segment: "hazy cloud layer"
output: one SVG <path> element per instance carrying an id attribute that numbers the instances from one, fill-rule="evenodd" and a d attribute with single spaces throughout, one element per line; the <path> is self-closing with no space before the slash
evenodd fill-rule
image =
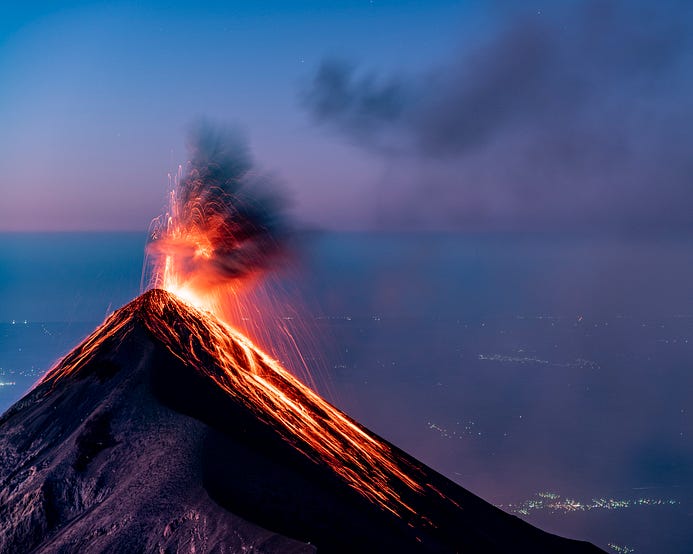
<path id="1" fill-rule="evenodd" d="M 518 8 L 498 2 L 484 39 L 464 40 L 456 53 L 426 74 L 413 77 L 365 75 L 346 61 L 325 60 L 302 95 L 305 104 L 315 119 L 386 160 L 387 173 L 383 181 L 382 218 L 398 225 L 529 228 L 637 227 L 646 229 L 691 227 L 693 206 L 693 10 L 687 2 L 669 1 L 654 3 L 615 1 L 574 2 Z"/>

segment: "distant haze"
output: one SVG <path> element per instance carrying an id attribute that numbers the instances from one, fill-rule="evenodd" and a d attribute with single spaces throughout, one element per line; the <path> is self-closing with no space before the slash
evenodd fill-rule
<path id="1" fill-rule="evenodd" d="M 693 62 L 693 11 L 688 3 L 669 1 L 658 3 L 610 1 L 592 2 L 532 3 L 532 9 L 513 9 L 503 2 L 495 13 L 493 29 L 479 38 L 464 38 L 447 59 L 436 61 L 428 71 L 411 74 L 371 74 L 345 60 L 329 59 L 322 62 L 305 94 L 305 103 L 314 119 L 383 159 L 389 170 L 382 184 L 382 197 L 391 201 L 386 215 L 393 224 L 536 229 L 548 228 L 629 229 L 690 228 L 693 205 L 693 100 L 693 79 L 689 68 Z"/>

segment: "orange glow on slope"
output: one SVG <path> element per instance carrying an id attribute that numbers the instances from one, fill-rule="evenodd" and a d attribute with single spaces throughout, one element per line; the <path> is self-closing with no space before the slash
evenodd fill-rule
<path id="1" fill-rule="evenodd" d="M 210 171 L 213 177 L 218 166 L 201 163 L 183 176 L 180 169 L 172 184 L 167 213 L 152 223 L 143 286 L 152 289 L 111 316 L 104 324 L 105 333 L 98 330 L 44 379 L 54 383 L 78 369 L 107 341 L 134 320 L 139 320 L 156 340 L 164 344 L 173 355 L 211 379 L 228 394 L 276 429 L 282 437 L 311 459 L 327 465 L 348 484 L 372 502 L 405 520 L 409 525 L 428 526 L 433 524 L 411 506 L 419 494 L 433 495 L 453 504 L 432 486 L 425 483 L 424 474 L 414 462 L 396 454 L 392 447 L 334 407 L 296 377 L 266 351 L 289 353 L 309 384 L 314 384 L 304 353 L 300 352 L 296 338 L 287 324 L 267 325 L 267 314 L 278 308 L 270 292 L 263 296 L 256 293 L 260 275 L 276 267 L 277 256 L 283 251 L 265 213 L 259 212 L 240 194 L 235 193 L 221 181 L 204 177 Z"/>
<path id="2" fill-rule="evenodd" d="M 308 348 L 313 358 L 310 365 L 299 345 L 315 344 L 313 329 L 306 323 L 307 318 L 296 317 L 300 312 L 293 303 L 288 302 L 269 269 L 276 270 L 286 258 L 282 255 L 284 247 L 274 243 L 270 246 L 256 239 L 256 234 L 262 235 L 265 230 L 253 228 L 247 220 L 235 221 L 237 205 L 243 203 L 235 196 L 233 201 L 218 187 L 203 190 L 205 196 L 195 196 L 185 184 L 188 177 L 180 167 L 175 177 L 170 177 L 170 189 L 166 213 L 153 221 L 149 233 L 151 239 L 146 248 L 145 270 L 143 274 L 142 289 L 159 288 L 169 291 L 196 308 L 210 312 L 247 336 L 275 357 L 281 359 L 291 372 L 315 388 L 318 380 L 324 388 L 329 388 L 314 357 L 319 355 L 319 348 Z"/>
<path id="3" fill-rule="evenodd" d="M 256 347 L 249 339 L 210 313 L 201 311 L 162 289 L 148 292 L 115 313 L 80 346 L 44 377 L 43 382 L 56 383 L 90 361 L 96 351 L 110 340 L 116 340 L 139 320 L 157 341 L 163 343 L 172 354 L 212 380 L 228 394 L 277 430 L 285 440 L 316 462 L 326 464 L 347 483 L 366 498 L 413 525 L 428 526 L 433 524 L 423 515 L 418 513 L 397 491 L 408 490 L 405 496 L 431 494 L 458 506 L 426 482 L 420 468 L 398 455 L 389 445 L 323 399 L 287 371 L 276 361 Z"/>

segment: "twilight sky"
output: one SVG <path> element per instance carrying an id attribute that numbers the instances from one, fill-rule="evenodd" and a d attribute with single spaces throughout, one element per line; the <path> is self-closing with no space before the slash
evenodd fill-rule
<path id="1" fill-rule="evenodd" d="M 689 229 L 693 204 L 693 14 L 688 2 L 597 1 L 579 2 L 367 1 L 317 2 L 69 2 L 0 9 L 0 193 L 0 230 L 144 230 L 163 205 L 168 173 L 186 160 L 185 130 L 199 118 L 239 125 L 245 132 L 258 165 L 284 184 L 297 218 L 306 225 L 340 229 L 421 228 L 501 230 L 608 229 Z"/>

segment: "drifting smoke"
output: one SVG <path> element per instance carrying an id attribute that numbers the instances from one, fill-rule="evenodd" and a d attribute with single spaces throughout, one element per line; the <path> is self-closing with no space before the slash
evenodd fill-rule
<path id="1" fill-rule="evenodd" d="M 316 120 L 384 159 L 388 173 L 380 195 L 388 200 L 384 217 L 407 223 L 442 223 L 497 228 L 603 226 L 690 227 L 693 204 L 693 125 L 693 7 L 690 2 L 667 0 L 657 3 L 637 1 L 607 0 L 517 4 L 492 2 L 481 35 L 464 31 L 465 41 L 451 57 L 419 75 L 382 76 L 361 73 L 349 63 L 327 60 L 317 70 L 303 96 L 304 104 Z"/>
<path id="2" fill-rule="evenodd" d="M 232 129 L 216 128 L 208 124 L 200 124 L 191 132 L 189 144 L 190 158 L 185 170 L 179 172 L 170 195 L 170 207 L 164 217 L 154 221 L 147 253 L 154 267 L 153 284 L 175 290 L 209 291 L 256 275 L 266 270 L 284 253 L 287 235 L 287 223 L 283 212 L 284 202 L 275 184 L 255 170 L 247 147 L 239 133 Z"/>

